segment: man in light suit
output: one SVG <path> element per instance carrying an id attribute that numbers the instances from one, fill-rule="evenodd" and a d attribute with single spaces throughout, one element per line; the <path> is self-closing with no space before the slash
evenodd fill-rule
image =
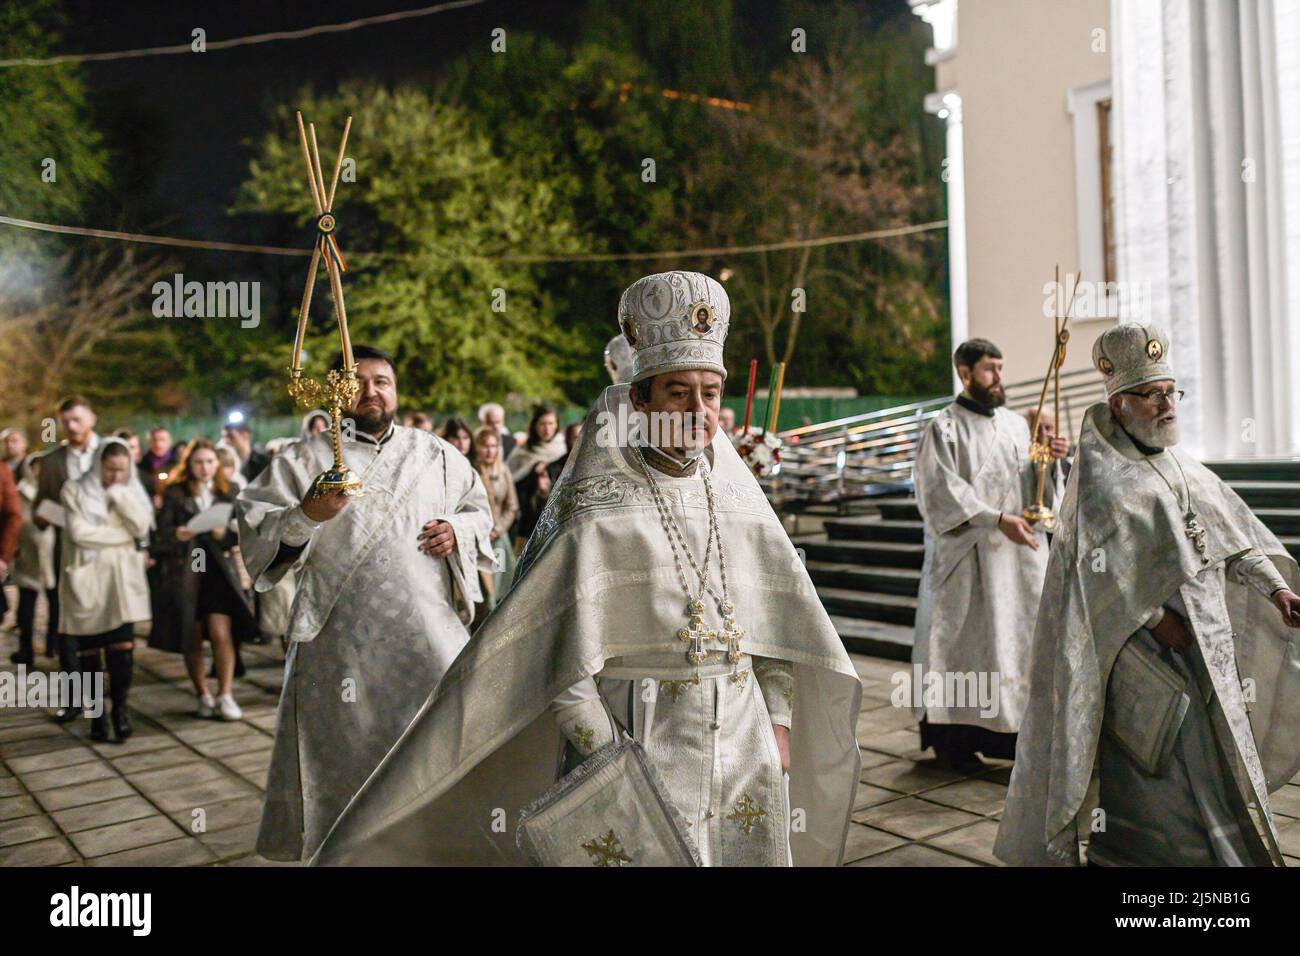
<path id="1" fill-rule="evenodd" d="M 101 438 L 94 430 L 97 419 L 87 400 L 78 394 L 61 401 L 57 409 L 61 433 L 66 437 L 57 447 L 42 456 L 36 498 L 33 504 L 34 511 L 39 509 L 45 500 L 59 506 L 62 488 L 66 481 L 77 479 L 93 466 Z M 49 619 L 47 630 L 47 656 L 59 655 L 61 669 L 70 674 L 80 667 L 75 638 L 61 634 L 59 627 L 58 581 L 62 572 L 62 528 L 55 528 L 55 586 L 47 592 Z M 61 710 L 58 716 L 61 721 L 74 720 L 79 714 L 79 708 Z M 33 523 L 43 529 L 51 524 L 44 518 L 36 516 Z"/>

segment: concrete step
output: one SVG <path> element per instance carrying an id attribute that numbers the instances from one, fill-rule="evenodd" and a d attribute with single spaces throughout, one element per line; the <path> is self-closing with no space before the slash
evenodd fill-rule
<path id="1" fill-rule="evenodd" d="M 831 621 L 845 646 L 850 652 L 899 661 L 910 661 L 913 641 L 913 627 L 832 615 Z"/>
<path id="2" fill-rule="evenodd" d="M 919 523 L 922 519 L 915 498 L 901 498 L 878 502 L 881 517 L 887 520 L 914 521 Z"/>
<path id="3" fill-rule="evenodd" d="M 815 585 L 819 587 L 841 588 L 850 590 L 869 591 L 915 597 L 919 591 L 920 573 L 918 569 L 836 562 L 808 561 L 807 569 Z"/>
<path id="4" fill-rule="evenodd" d="M 838 588 L 818 587 L 817 593 L 828 613 L 841 616 L 908 626 L 914 625 L 917 601 L 915 597 Z"/>
<path id="5" fill-rule="evenodd" d="M 1253 508 L 1254 513 L 1264 524 L 1278 536 L 1293 536 L 1300 535 L 1300 508 Z"/>
<path id="6" fill-rule="evenodd" d="M 1265 508 L 1300 508 L 1300 484 L 1291 482 L 1234 480 L 1228 484 L 1252 509 Z"/>
<path id="7" fill-rule="evenodd" d="M 1270 481 L 1300 483 L 1300 459 L 1264 459 L 1254 460 L 1245 459 L 1230 461 L 1206 461 L 1205 466 L 1226 481 L 1246 480 L 1253 481 Z"/>
<path id="8" fill-rule="evenodd" d="M 796 538 L 795 547 L 802 549 L 807 561 L 920 569 L 924 559 L 924 546 L 920 543 L 877 541 L 846 539 L 832 540 L 823 535 Z"/>
<path id="9" fill-rule="evenodd" d="M 827 519 L 824 524 L 827 535 L 833 540 L 861 540 L 887 542 L 914 543 L 919 544 L 924 540 L 923 524 L 918 520 L 893 520 L 872 516 Z"/>

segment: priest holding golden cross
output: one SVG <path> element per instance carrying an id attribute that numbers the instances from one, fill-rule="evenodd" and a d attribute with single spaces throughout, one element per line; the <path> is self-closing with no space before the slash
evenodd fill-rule
<path id="1" fill-rule="evenodd" d="M 482 601 L 478 571 L 492 571 L 492 517 L 485 490 L 473 467 L 453 446 L 430 433 L 396 424 L 398 382 L 393 360 L 383 350 L 350 343 L 341 280 L 346 265 L 336 239 L 335 196 L 350 123 L 349 117 L 328 190 L 323 176 L 314 126 L 305 128 L 299 115 L 298 124 L 316 215 L 316 234 L 294 345 L 290 393 L 302 402 L 329 407 L 332 428 L 289 447 L 244 491 L 237 504 L 243 558 L 259 592 L 269 591 L 292 569 L 298 584 L 286 635 L 290 642 L 258 846 L 259 853 L 271 859 L 296 860 L 312 854 L 345 806 L 404 730 L 466 641 L 475 604 Z M 341 348 L 324 385 L 303 376 L 302 353 L 314 285 L 322 258 L 331 284 Z"/>

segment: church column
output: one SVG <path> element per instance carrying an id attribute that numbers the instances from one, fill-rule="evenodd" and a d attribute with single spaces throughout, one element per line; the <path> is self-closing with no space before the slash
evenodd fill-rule
<path id="1" fill-rule="evenodd" d="M 944 174 L 946 180 L 949 259 L 950 310 L 950 327 L 953 348 L 969 337 L 965 211 L 965 187 L 963 149 L 962 102 L 960 94 L 954 89 L 941 93 L 930 94 L 926 98 L 926 109 L 946 121 L 946 151 Z M 954 391 L 961 391 L 961 385 L 954 372 Z"/>
<path id="2" fill-rule="evenodd" d="M 1145 284 L 1150 293 L 1151 319 L 1171 327 L 1173 358 L 1188 399 L 1180 414 L 1184 445 L 1203 457 L 1273 456 L 1300 452 L 1300 395 L 1292 381 L 1300 338 L 1300 305 L 1288 273 L 1296 274 L 1300 249 L 1300 144 L 1292 100 L 1296 93 L 1300 19 L 1289 5 L 1260 0 L 1189 3 L 1167 0 L 1161 3 L 1112 3 L 1117 261 L 1121 281 Z"/>

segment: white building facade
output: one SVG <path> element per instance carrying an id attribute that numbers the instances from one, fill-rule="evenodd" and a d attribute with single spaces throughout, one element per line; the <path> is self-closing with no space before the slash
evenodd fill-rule
<path id="1" fill-rule="evenodd" d="M 936 91 L 926 106 L 947 121 L 952 337 L 986 336 L 1002 346 L 1011 380 L 1039 376 L 1050 349 L 1051 321 L 1044 320 L 1042 286 L 1058 262 L 1065 273 L 1081 272 L 1091 298 L 1076 319 L 1066 370 L 1087 367 L 1093 339 L 1116 320 L 1153 321 L 1171 329 L 1175 367 L 1188 396 L 1180 412 L 1184 445 L 1204 459 L 1300 456 L 1300 95 L 1300 0 L 910 0 L 914 11 L 933 27 L 935 44 L 926 57 L 936 69 Z"/>

